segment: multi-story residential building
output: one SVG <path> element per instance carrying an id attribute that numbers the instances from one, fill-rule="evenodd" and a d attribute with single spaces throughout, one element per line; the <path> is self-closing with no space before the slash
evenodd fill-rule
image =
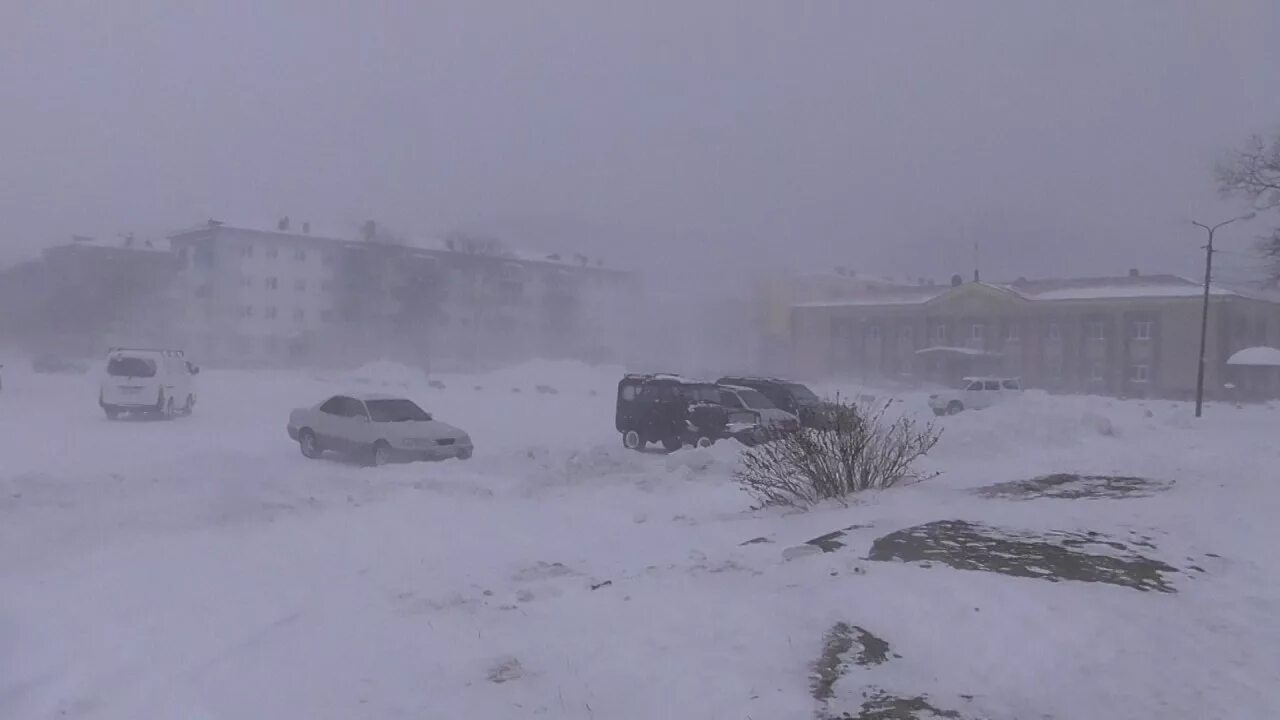
<path id="1" fill-rule="evenodd" d="M 22 263 L 0 273 L 0 301 L 6 310 L 0 318 L 0 332 L 11 342 L 34 352 L 52 352 L 86 356 L 100 352 L 109 344 L 123 342 L 164 343 L 170 339 L 169 330 L 173 326 L 175 305 L 169 287 L 179 268 L 168 248 L 149 241 L 130 238 L 105 243 L 85 237 L 44 250 L 40 259 Z"/>
<path id="2" fill-rule="evenodd" d="M 631 306 L 636 287 L 632 276 L 580 257 L 520 254 L 493 243 L 457 238 L 428 244 L 386 239 L 369 223 L 360 242 L 293 231 L 284 220 L 274 232 L 212 223 L 171 235 L 170 240 L 183 265 L 182 294 L 187 298 L 185 321 L 191 352 L 223 362 L 257 363 L 296 358 L 360 359 L 374 353 L 425 362 L 429 359 L 469 362 L 495 362 L 534 356 L 594 356 L 619 351 L 624 340 L 612 315 Z"/>
<path id="3" fill-rule="evenodd" d="M 1142 276 L 1133 270 L 1125 277 L 1027 281 L 999 284 L 954 282 L 950 287 L 920 287 L 844 300 L 797 303 L 792 310 L 792 346 L 801 371 L 810 375 L 843 374 L 911 381 L 952 382 L 968 374 L 998 373 L 1023 377 L 1024 385 L 1066 392 L 1092 392 L 1125 396 L 1188 397 L 1196 385 L 1203 286 L 1193 281 L 1169 275 Z M 1215 286 L 1211 289 L 1205 388 L 1211 395 L 1224 396 L 1229 383 L 1252 395 L 1280 393 L 1280 372 L 1238 373 L 1225 362 L 1233 353 L 1247 347 L 1280 344 L 1280 303 L 1276 299 Z"/>

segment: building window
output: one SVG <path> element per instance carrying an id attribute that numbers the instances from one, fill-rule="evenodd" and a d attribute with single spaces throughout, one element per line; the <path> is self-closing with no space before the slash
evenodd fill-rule
<path id="1" fill-rule="evenodd" d="M 253 306 L 247 305 L 241 309 L 241 318 L 252 318 L 254 314 Z"/>
<path id="2" fill-rule="evenodd" d="M 977 342 L 983 341 L 985 337 L 985 326 L 982 324 L 976 323 L 971 326 L 971 340 Z"/>
<path id="3" fill-rule="evenodd" d="M 1060 327 L 1057 322 L 1047 324 L 1046 335 L 1049 340 L 1060 340 Z"/>
<path id="4" fill-rule="evenodd" d="M 276 290 L 278 287 L 278 280 L 275 276 L 266 278 L 264 283 L 264 287 L 269 290 Z"/>
<path id="5" fill-rule="evenodd" d="M 264 315 L 265 319 L 275 319 L 277 316 L 277 308 L 273 306 L 269 306 L 265 308 Z"/>
<path id="6" fill-rule="evenodd" d="M 195 247 L 192 256 L 192 267 L 205 269 L 212 268 L 215 263 L 214 252 L 211 246 L 204 245 Z"/>
<path id="7" fill-rule="evenodd" d="M 321 282 L 320 287 L 321 291 L 326 293 L 332 291 L 332 284 L 330 280 L 325 280 Z"/>
<path id="8" fill-rule="evenodd" d="M 1051 356 L 1046 359 L 1045 367 L 1047 378 L 1054 380 L 1060 380 L 1063 375 L 1063 362 L 1061 357 Z"/>
<path id="9" fill-rule="evenodd" d="M 878 341 L 880 338 L 880 327 L 877 325 L 871 325 L 866 328 L 866 336 L 869 341 Z"/>
<path id="10" fill-rule="evenodd" d="M 293 320 L 296 322 L 300 322 L 304 321 L 305 317 L 305 311 L 302 309 L 295 309 L 293 313 Z"/>
<path id="11" fill-rule="evenodd" d="M 1133 325 L 1132 339 L 1137 340 L 1150 340 L 1152 337 L 1153 325 L 1153 321 L 1135 321 Z"/>
<path id="12" fill-rule="evenodd" d="M 938 345 L 945 345 L 948 340 L 947 326 L 943 324 L 938 324 L 933 329 L 933 340 Z"/>
<path id="13" fill-rule="evenodd" d="M 243 276 L 240 283 L 242 288 L 251 288 L 253 285 L 252 277 L 247 276 Z"/>
<path id="14" fill-rule="evenodd" d="M 1130 380 L 1135 383 L 1145 383 L 1149 382 L 1149 377 L 1150 369 L 1148 365 L 1142 364 L 1131 365 Z"/>
<path id="15" fill-rule="evenodd" d="M 294 284 L 295 288 L 295 291 L 302 292 L 306 290 L 306 279 L 296 279 Z"/>
<path id="16" fill-rule="evenodd" d="M 1012 323 L 1005 326 L 1005 337 L 1006 341 L 1011 341 L 1015 342 L 1019 340 L 1020 336 L 1020 327 L 1016 324 Z"/>
<path id="17" fill-rule="evenodd" d="M 901 327 L 900 332 L 900 339 L 909 344 L 913 339 L 913 329 L 910 325 Z"/>
<path id="18" fill-rule="evenodd" d="M 301 262 L 306 260 L 307 256 L 305 249 L 298 249 L 295 251 L 294 258 L 295 260 Z"/>
<path id="19" fill-rule="evenodd" d="M 212 293 L 212 287 L 208 284 L 201 284 L 195 290 L 195 296 L 198 298 L 209 298 Z"/>
<path id="20" fill-rule="evenodd" d="M 328 267 L 333 264 L 334 257 L 332 252 L 325 251 L 322 256 L 322 262 L 323 266 Z"/>
<path id="21" fill-rule="evenodd" d="M 1105 340 L 1105 327 L 1103 322 L 1099 321 L 1090 321 L 1087 325 L 1087 338 L 1090 340 Z"/>
<path id="22" fill-rule="evenodd" d="M 1090 363 L 1090 381 L 1097 383 L 1104 382 L 1106 378 L 1105 373 L 1105 367 L 1103 361 L 1095 360 Z"/>
<path id="23" fill-rule="evenodd" d="M 254 246 L 250 244 L 242 247 L 241 252 L 242 257 L 249 258 L 253 257 L 254 251 Z"/>
<path id="24" fill-rule="evenodd" d="M 330 322 L 332 319 L 332 311 L 328 310 L 322 310 L 321 313 L 321 320 L 324 322 Z"/>

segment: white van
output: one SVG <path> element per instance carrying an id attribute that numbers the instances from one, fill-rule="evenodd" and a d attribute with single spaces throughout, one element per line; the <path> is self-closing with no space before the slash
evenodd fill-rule
<path id="1" fill-rule="evenodd" d="M 196 400 L 194 377 L 200 370 L 185 359 L 183 351 L 167 349 L 115 348 L 108 351 L 106 373 L 101 383 L 99 403 L 109 419 L 115 419 L 123 413 L 155 413 L 168 417 L 192 413 Z"/>

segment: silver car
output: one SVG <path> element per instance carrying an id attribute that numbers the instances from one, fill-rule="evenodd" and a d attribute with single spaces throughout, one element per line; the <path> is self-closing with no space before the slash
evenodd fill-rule
<path id="1" fill-rule="evenodd" d="M 376 394 L 334 395 L 311 408 L 297 409 L 291 412 L 287 429 L 290 438 L 298 442 L 303 455 L 309 458 L 320 458 L 325 451 L 332 451 L 359 458 L 372 465 L 382 465 L 395 461 L 458 459 L 470 459 L 474 449 L 470 436 L 458 428 L 437 420 L 411 400 L 401 397 Z"/>

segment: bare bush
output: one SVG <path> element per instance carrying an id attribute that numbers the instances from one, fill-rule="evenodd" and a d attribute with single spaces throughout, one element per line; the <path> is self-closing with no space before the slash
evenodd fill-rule
<path id="1" fill-rule="evenodd" d="M 822 426 L 778 436 L 763 444 L 743 451 L 741 468 L 735 474 L 744 489 L 766 505 L 809 506 L 827 499 L 845 500 L 849 495 L 863 490 L 888 488 L 904 481 L 919 481 L 933 476 L 920 473 L 913 468 L 916 461 L 936 445 L 941 433 L 932 423 L 921 424 L 906 414 L 890 421 L 885 417 L 891 402 L 878 405 L 848 403 L 838 400 L 828 405 Z"/>

